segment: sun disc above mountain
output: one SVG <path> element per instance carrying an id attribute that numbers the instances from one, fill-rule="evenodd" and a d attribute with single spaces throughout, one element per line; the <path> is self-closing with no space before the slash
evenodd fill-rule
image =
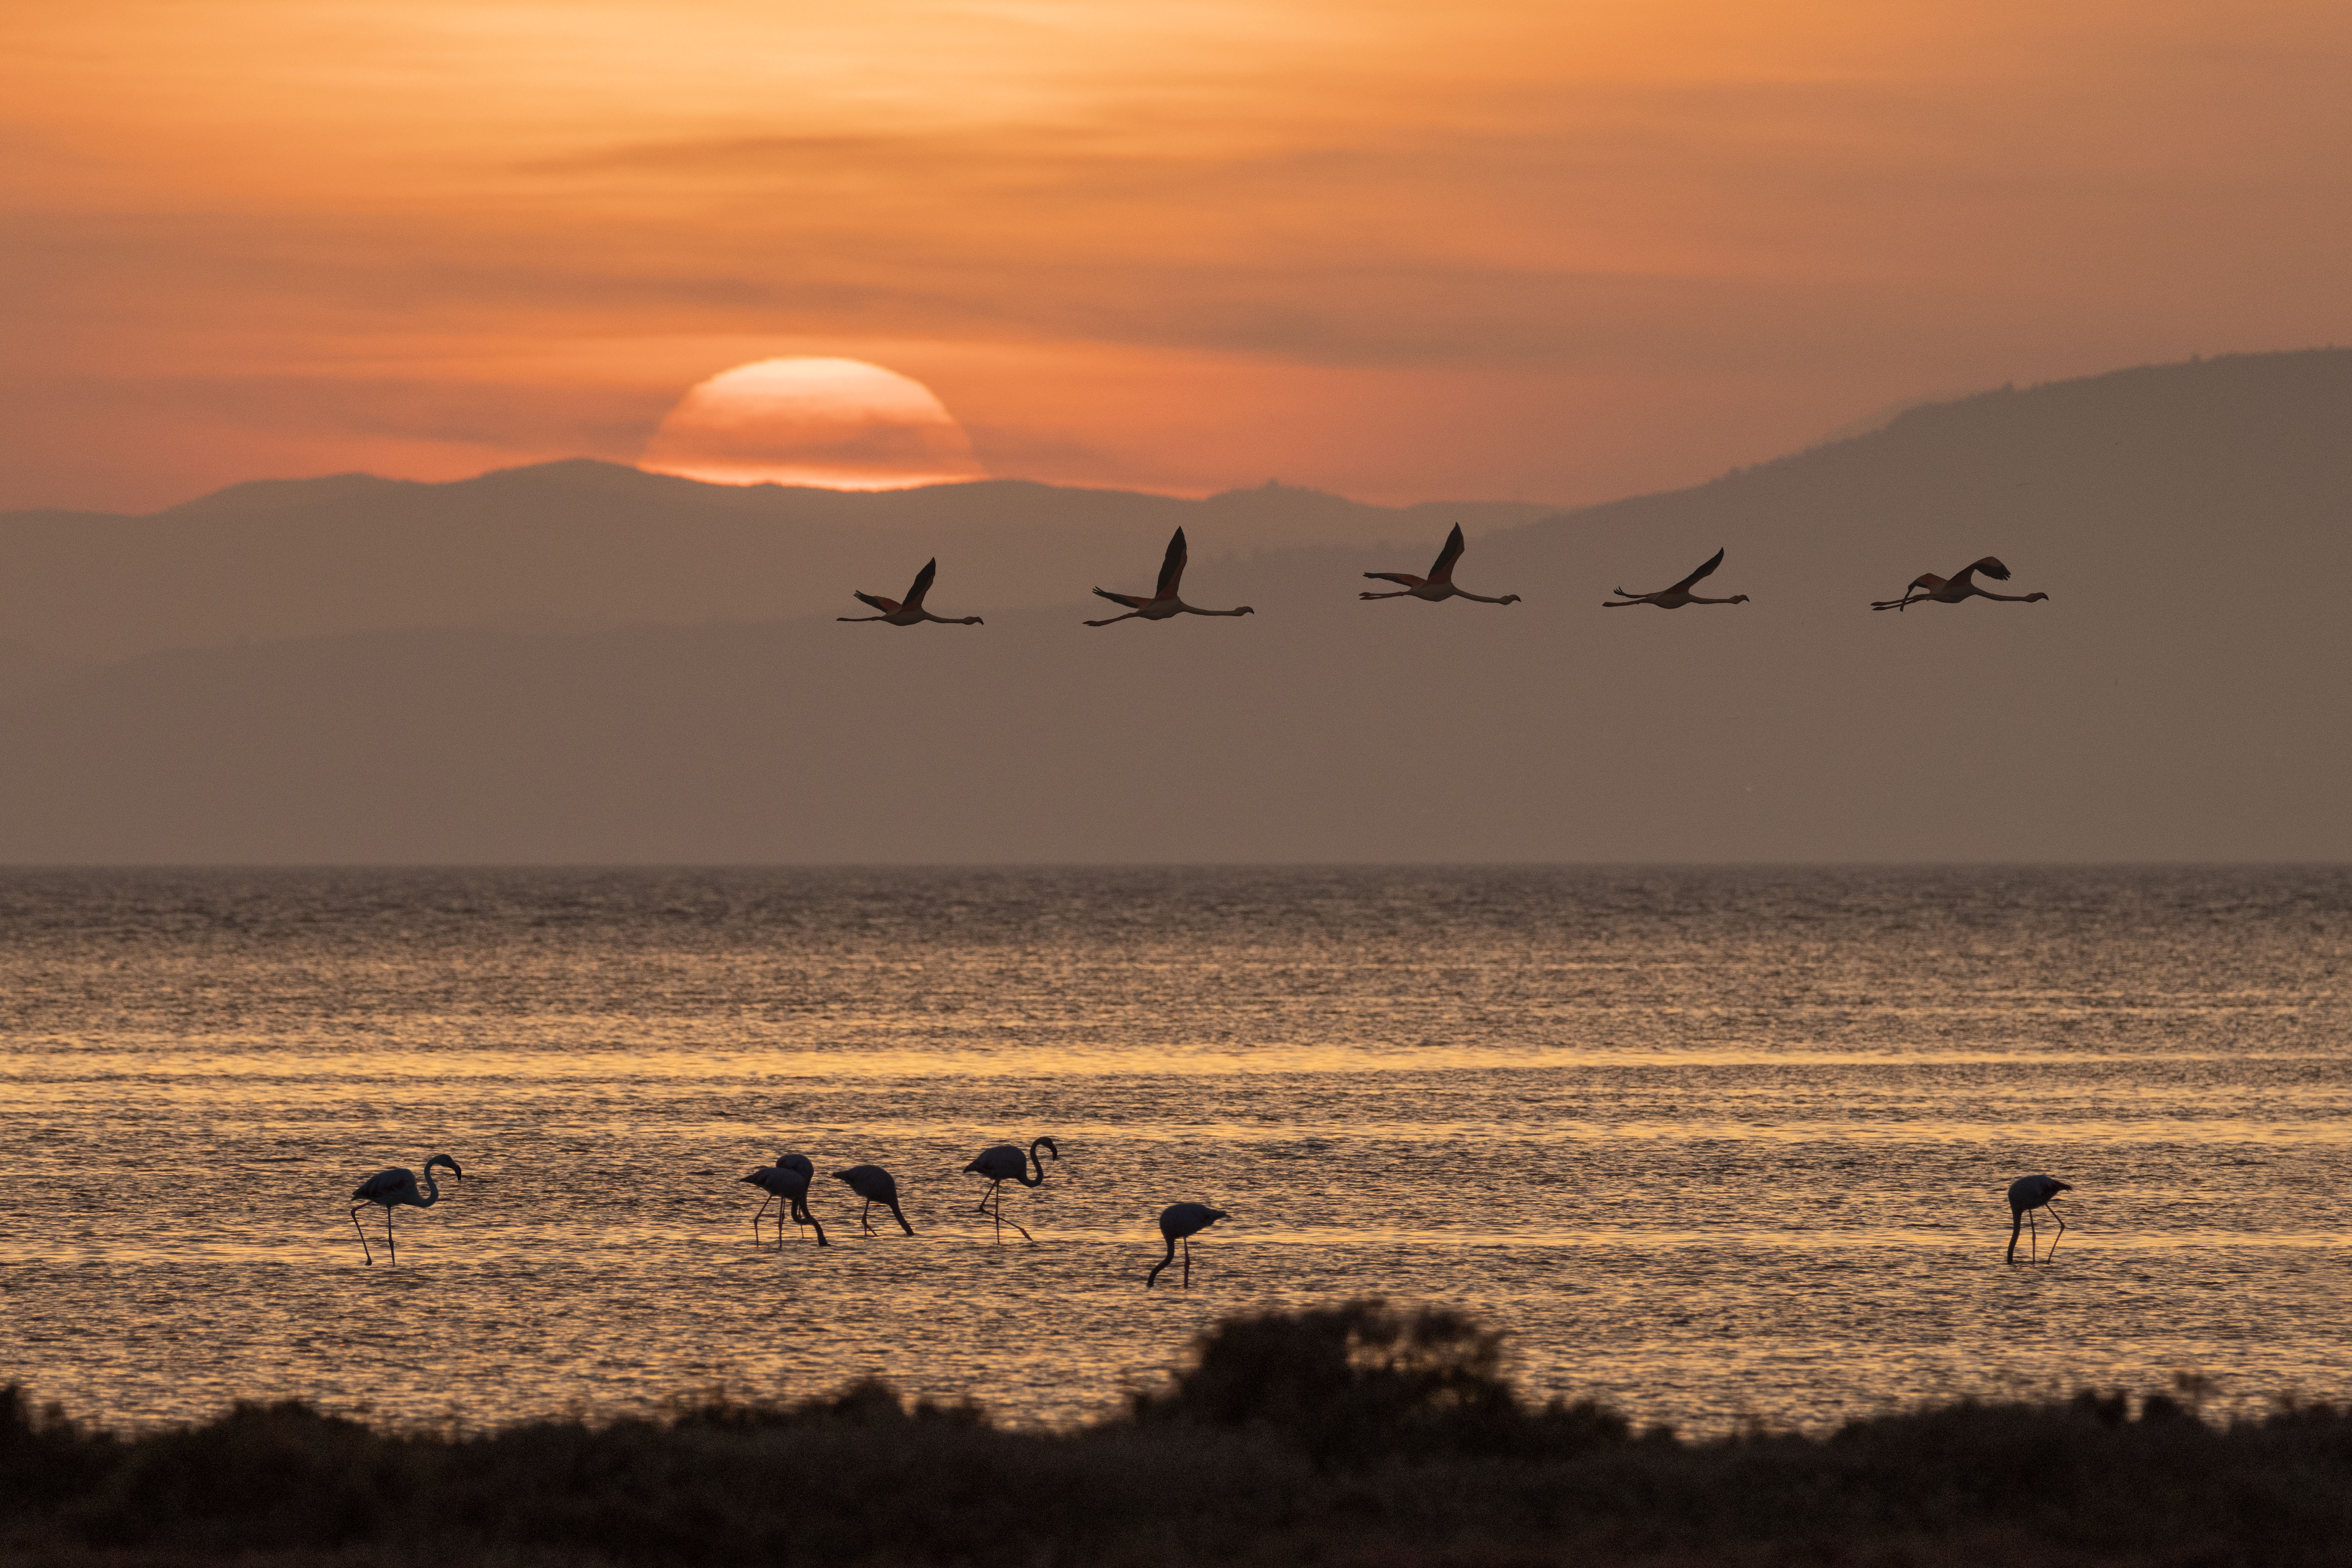
<path id="1" fill-rule="evenodd" d="M 667 414 L 648 443 L 639 466 L 646 470 L 728 484 L 772 483 L 858 490 L 887 489 L 986 478 L 964 431 L 939 398 L 919 382 L 875 364 L 845 358 L 794 357 L 772 359 L 735 367 L 698 384 Z"/>

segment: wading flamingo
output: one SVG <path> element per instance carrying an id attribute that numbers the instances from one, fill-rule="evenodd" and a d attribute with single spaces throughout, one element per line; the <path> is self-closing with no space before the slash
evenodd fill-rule
<path id="1" fill-rule="evenodd" d="M 1045 1175 L 1035 1151 L 1042 1146 L 1059 1160 L 1058 1147 L 1051 1137 L 1039 1137 L 1031 1143 L 1025 1158 L 1018 1145 L 1005 1144 L 987 1148 L 964 1168 L 965 1173 L 979 1173 L 991 1183 L 978 1207 L 978 1212 L 991 1212 L 990 1197 L 996 1199 L 994 1211 L 999 1238 L 1004 1223 L 1001 1212 L 1003 1183 L 1009 1180 L 1032 1188 L 1042 1184 Z M 1016 1221 L 1014 1227 L 1027 1240 L 1034 1240 Z M 1028 1173 L 1033 1163 L 1037 1171 L 1033 1178 Z"/>
<path id="2" fill-rule="evenodd" d="M 2072 1190 L 2071 1184 L 2044 1174 L 2032 1174 L 2020 1178 L 2009 1187 L 2008 1197 L 2012 1212 L 2012 1231 L 2006 1261 L 2014 1262 L 2014 1248 L 2021 1225 L 2028 1221 L 2032 1210 L 2047 1207 L 2059 1226 L 2059 1237 L 2053 1239 L 2052 1253 L 2038 1260 L 2046 1261 L 2054 1256 L 2055 1248 L 2066 1227 L 2063 1218 L 2053 1205 L 2060 1194 Z M 2029 1261 L 2034 1261 L 2038 1245 L 2038 1225 L 2033 1227 L 2029 1256 Z"/>
<path id="3" fill-rule="evenodd" d="M 1159 1226 L 1167 1244 L 1167 1255 L 1147 1274 L 1147 1289 L 1156 1281 L 1156 1275 L 1174 1260 L 1180 1238 L 1184 1245 L 1183 1286 L 1189 1289 L 1189 1237 L 1229 1215 L 1198 1203 L 1180 1203 L 1165 1209 L 1159 1217 Z"/>
<path id="4" fill-rule="evenodd" d="M 438 1201 L 439 1194 L 433 1173 L 435 1166 L 446 1166 L 461 1181 L 463 1173 L 457 1161 L 446 1153 L 435 1153 L 425 1162 L 424 1195 L 420 1195 L 417 1175 L 405 1167 L 384 1168 L 368 1178 L 352 1190 L 352 1221 L 362 1242 L 363 1255 L 371 1266 L 373 1260 L 365 1235 L 356 1217 L 359 1207 L 372 1202 L 384 1209 L 387 1246 L 396 1265 L 396 1247 L 392 1226 L 392 1208 L 403 1205 L 426 1209 Z"/>
<path id="5" fill-rule="evenodd" d="M 908 1237 L 916 1234 L 899 1209 L 895 1181 L 889 1173 L 878 1165 L 864 1164 L 835 1172 L 833 1177 L 849 1185 L 853 1192 L 866 1201 L 860 1215 L 861 1226 L 870 1233 L 872 1229 L 868 1216 L 872 1204 L 878 1201 L 886 1205 Z"/>
<path id="6" fill-rule="evenodd" d="M 883 613 L 877 616 L 856 617 L 835 617 L 838 621 L 858 623 L 880 621 L 896 626 L 910 626 L 928 621 L 940 624 L 982 625 L 982 617 L 975 616 L 960 618 L 941 617 L 926 610 L 923 602 L 936 576 L 936 558 L 931 559 L 918 574 L 903 603 L 854 589 L 853 596 Z"/>
<path id="7" fill-rule="evenodd" d="M 1948 580 L 1925 573 L 1909 583 L 1904 595 L 1896 600 L 1873 603 L 1873 610 L 1903 609 L 1910 603 L 1927 602 L 1956 604 L 1972 596 L 2001 602 L 2035 602 L 2048 599 L 2048 594 L 2039 591 L 2022 595 L 2006 595 L 1989 592 L 1974 584 L 1973 575 L 1979 572 L 1997 581 L 2009 581 L 2012 574 L 1999 559 L 1988 555 L 1970 564 Z"/>
<path id="8" fill-rule="evenodd" d="M 1513 593 L 1497 598 L 1474 595 L 1454 585 L 1451 575 L 1466 545 L 1459 524 L 1454 526 L 1427 578 L 1399 573 L 1365 573 L 1367 578 L 1390 581 L 1404 585 L 1397 592 L 1360 592 L 1360 600 L 1375 600 L 1409 595 L 1433 603 L 1457 597 L 1486 603 L 1503 605 L 1519 602 L 1520 596 Z"/>
<path id="9" fill-rule="evenodd" d="M 818 1246 L 828 1246 L 822 1226 L 806 1208 L 806 1196 L 814 1168 L 803 1155 L 782 1154 L 774 1166 L 761 1168 L 740 1180 L 759 1186 L 769 1195 L 752 1222 L 756 1247 L 759 1224 L 770 1203 L 782 1199 L 786 1206 L 779 1216 L 778 1245 L 782 1248 L 782 1226 L 786 1214 L 799 1226 L 814 1226 Z"/>
<path id="10" fill-rule="evenodd" d="M 1129 615 L 1084 622 L 1090 626 L 1101 626 L 1131 618 L 1165 620 L 1181 614 L 1205 616 L 1235 616 L 1255 614 L 1248 605 L 1223 611 L 1202 609 L 1184 604 L 1179 596 L 1180 583 L 1187 563 L 1187 546 L 1182 528 L 1177 528 L 1166 551 L 1154 595 L 1149 598 L 1115 593 L 1097 587 L 1092 591 L 1097 595 L 1129 607 Z"/>
<path id="11" fill-rule="evenodd" d="M 1647 605 L 1672 610 L 1691 604 L 1711 605 L 1750 602 L 1745 594 L 1721 599 L 1699 597 L 1689 591 L 1693 585 L 1714 573 L 1725 559 L 1725 550 L 1719 548 L 1716 553 L 1685 578 L 1665 589 L 1645 594 L 1637 594 L 1620 588 L 1613 591 L 1619 595 L 1617 601 L 1604 601 L 1603 607 L 1627 607 L 1638 605 Z"/>

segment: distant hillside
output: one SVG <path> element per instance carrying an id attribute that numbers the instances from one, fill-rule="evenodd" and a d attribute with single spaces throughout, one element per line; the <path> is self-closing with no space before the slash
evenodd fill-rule
<path id="1" fill-rule="evenodd" d="M 1363 569 L 1423 569 L 1430 546 L 1291 549 L 1199 561 L 1186 588 L 1198 604 L 1255 604 L 1255 617 L 1085 629 L 1078 602 L 991 616 L 986 627 L 901 629 L 817 620 L 582 631 L 412 629 L 143 656 L 0 710 L 0 858 L 14 860 L 1173 860 L 2343 859 L 2352 857 L 2345 750 L 2352 647 L 2339 586 L 2352 573 L 2352 353 L 2222 358 L 1979 396 L 1907 412 L 1882 430 L 1680 491 L 1585 510 L 1478 539 L 1459 573 L 1467 587 L 1527 595 L 1514 606 L 1357 602 Z M 1869 611 L 1921 570 L 1947 574 L 1990 552 L 2049 602 Z M 1722 545 L 1730 553 L 1710 587 L 1751 604 L 1672 613 L 1598 607 L 1607 589 L 1661 587 Z"/>
<path id="2" fill-rule="evenodd" d="M 1148 583 L 1171 531 L 1183 524 L 1200 555 L 1340 541 L 1410 540 L 1431 550 L 1455 520 L 1479 532 L 1537 520 L 1549 509 L 1513 503 L 1448 503 L 1395 510 L 1276 485 L 1199 500 L 997 480 L 877 493 L 719 486 L 583 459 L 498 472 L 457 483 L 428 484 L 357 476 L 242 484 L 148 518 L 65 512 L 0 513 L 0 636 L 56 654 L 115 658 L 160 648 L 418 626 L 585 627 L 710 622 L 862 612 L 853 587 L 898 597 L 927 558 L 940 557 L 939 603 L 963 614 L 1065 600 L 1097 584 Z"/>

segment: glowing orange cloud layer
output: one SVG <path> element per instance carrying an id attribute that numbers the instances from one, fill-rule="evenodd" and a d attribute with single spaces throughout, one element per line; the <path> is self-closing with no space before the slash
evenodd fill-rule
<path id="1" fill-rule="evenodd" d="M 864 359 L 919 379 L 957 411 L 987 472 L 1197 492 L 1276 476 L 1381 500 L 1450 495 L 1583 500 L 1692 479 L 1777 452 L 1900 397 L 2210 352 L 2352 339 L 2342 259 L 2352 247 L 2352 11 L 2334 4 L 2043 5 L 2015 0 L 1763 6 L 1717 0 L 1079 5 L 1076 0 L 883 0 L 851 7 L 639 0 L 98 0 L 12 17 L 13 77 L 0 101 L 0 205 L 7 227 L 0 504 L 157 505 L 239 477 L 358 468 L 434 478 L 561 455 L 635 458 L 686 390 L 732 366 L 780 357 Z"/>

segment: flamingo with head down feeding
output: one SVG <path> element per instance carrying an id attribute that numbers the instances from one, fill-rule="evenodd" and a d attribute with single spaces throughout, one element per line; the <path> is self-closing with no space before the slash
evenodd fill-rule
<path id="1" fill-rule="evenodd" d="M 1364 577 L 1402 584 L 1401 590 L 1388 593 L 1366 591 L 1359 592 L 1360 600 L 1376 600 L 1410 595 L 1433 603 L 1456 597 L 1502 605 L 1518 602 L 1521 596 L 1511 593 L 1497 598 L 1472 594 L 1454 585 L 1451 575 L 1466 545 L 1459 524 L 1454 526 L 1427 578 L 1399 573 L 1365 573 Z"/>
<path id="2" fill-rule="evenodd" d="M 1223 611 L 1202 609 L 1183 603 L 1178 594 L 1188 556 L 1184 531 L 1181 526 L 1175 531 L 1166 552 L 1154 594 L 1149 597 L 1118 594 L 1097 587 L 1092 591 L 1097 595 L 1129 607 L 1129 614 L 1083 623 L 1090 626 L 1103 626 L 1130 618 L 1166 620 L 1181 614 L 1218 616 L 1238 616 L 1255 614 L 1248 605 Z"/>
<path id="3" fill-rule="evenodd" d="M 1922 574 L 1908 584 L 1904 595 L 1895 600 L 1873 603 L 1873 610 L 1903 609 L 1909 604 L 1922 602 L 1957 604 L 1973 596 L 2001 602 L 2033 602 L 2045 600 L 2050 596 L 2041 590 L 2022 595 L 2008 595 L 1992 593 L 1977 586 L 1972 578 L 1979 571 L 1993 580 L 2006 582 L 2011 577 L 2011 570 L 1998 559 L 1990 555 L 1975 562 L 1948 580 L 1930 574 Z"/>
<path id="4" fill-rule="evenodd" d="M 438 1201 L 439 1194 L 433 1173 L 436 1166 L 446 1166 L 459 1181 L 463 1174 L 457 1162 L 446 1153 L 435 1153 L 425 1162 L 424 1190 L 420 1195 L 418 1178 L 405 1167 L 386 1168 L 369 1177 L 352 1192 L 351 1217 L 362 1243 L 364 1258 L 372 1266 L 373 1258 L 365 1236 L 356 1218 L 358 1208 L 373 1202 L 384 1209 L 387 1246 L 396 1265 L 396 1247 L 392 1226 L 392 1211 L 397 1205 L 428 1208 Z"/>
<path id="5" fill-rule="evenodd" d="M 866 1201 L 861 1211 L 861 1226 L 871 1234 L 873 1229 L 868 1217 L 872 1205 L 877 1202 L 883 1203 L 910 1237 L 916 1234 L 899 1208 L 895 1180 L 887 1171 L 878 1165 L 863 1164 L 834 1172 L 833 1176 L 849 1185 L 853 1192 Z"/>
<path id="6" fill-rule="evenodd" d="M 1725 559 L 1726 550 L 1719 548 L 1716 553 L 1686 577 L 1667 588 L 1647 594 L 1635 594 L 1622 588 L 1615 589 L 1618 600 L 1603 602 L 1603 607 L 1627 607 L 1638 605 L 1647 605 L 1672 610 L 1694 604 L 1708 605 L 1749 603 L 1748 595 L 1743 594 L 1726 598 L 1704 598 L 1689 592 L 1693 585 L 1714 573 Z"/>
<path id="7" fill-rule="evenodd" d="M 781 1199 L 786 1206 L 778 1218 L 778 1247 L 782 1247 L 782 1225 L 787 1215 L 799 1226 L 814 1227 L 818 1246 L 828 1246 L 822 1226 L 806 1205 L 806 1195 L 814 1173 L 814 1165 L 803 1154 L 780 1153 L 773 1166 L 762 1167 L 740 1180 L 756 1185 L 768 1194 L 752 1223 L 756 1247 L 760 1222 L 770 1204 Z"/>
<path id="8" fill-rule="evenodd" d="M 924 608 L 925 598 L 936 577 L 937 563 L 934 557 L 919 572 L 903 603 L 853 589 L 853 596 L 883 613 L 877 616 L 858 617 L 836 617 L 838 621 L 858 623 L 880 621 L 896 626 L 912 626 L 927 621 L 940 624 L 981 625 L 985 623 L 977 616 L 957 618 L 941 617 Z"/>
<path id="9" fill-rule="evenodd" d="M 2053 1239 L 2052 1253 L 2037 1259 L 2045 1262 L 2053 1258 L 2058 1240 L 2062 1239 L 2067 1226 L 2053 1205 L 2059 1194 L 2073 1190 L 2071 1185 L 2042 1173 L 2020 1177 L 2009 1189 L 2008 1197 L 2012 1212 L 2012 1229 L 2006 1261 L 2012 1263 L 2021 1224 L 2028 1220 L 2034 1209 L 2047 1208 L 2059 1226 L 2059 1237 Z M 2035 1254 L 2038 1249 L 2038 1226 L 2034 1226 L 2028 1260 L 2036 1261 Z"/>
<path id="10" fill-rule="evenodd" d="M 1189 1237 L 1230 1215 L 1199 1203 L 1181 1203 L 1167 1207 L 1159 1217 L 1159 1226 L 1167 1245 L 1167 1254 L 1147 1274 L 1147 1290 L 1156 1280 L 1157 1275 L 1175 1259 L 1179 1240 L 1183 1242 L 1184 1257 L 1182 1277 L 1184 1288 L 1189 1289 Z"/>

